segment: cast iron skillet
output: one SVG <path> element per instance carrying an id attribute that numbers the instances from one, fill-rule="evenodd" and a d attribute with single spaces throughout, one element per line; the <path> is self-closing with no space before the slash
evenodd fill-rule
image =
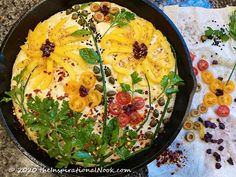
<path id="1" fill-rule="evenodd" d="M 179 74 L 185 81 L 185 85 L 180 87 L 180 91 L 177 95 L 173 113 L 169 122 L 166 124 L 164 133 L 160 134 L 151 148 L 127 160 L 121 162 L 112 166 L 112 168 L 124 168 L 134 170 L 139 168 L 147 164 L 153 160 L 164 150 L 169 146 L 176 137 L 181 129 L 184 118 L 189 109 L 196 86 L 195 78 L 191 68 L 191 62 L 186 44 L 175 26 L 167 16 L 158 8 L 146 0 L 108 0 L 114 2 L 131 10 L 139 16 L 144 18 L 149 21 L 167 37 L 169 41 L 176 51 L 177 55 L 177 62 Z M 5 57 L 0 63 L 0 99 L 4 96 L 4 92 L 10 89 L 11 74 L 13 64 L 22 44 L 24 44 L 29 29 L 33 29 L 39 22 L 44 20 L 56 13 L 72 6 L 73 4 L 90 2 L 90 0 L 45 0 L 25 14 L 22 18 L 18 20 L 7 36 L 1 47 L 1 51 Z M 10 135 L 17 146 L 25 155 L 37 164 L 43 167 L 55 167 L 57 160 L 49 158 L 47 154 L 38 148 L 36 144 L 29 140 L 16 120 L 12 110 L 12 103 L 0 103 L 0 116 L 4 123 Z M 79 173 L 80 176 L 111 176 L 116 174 L 110 173 Z M 70 165 L 68 169 L 79 167 Z"/>

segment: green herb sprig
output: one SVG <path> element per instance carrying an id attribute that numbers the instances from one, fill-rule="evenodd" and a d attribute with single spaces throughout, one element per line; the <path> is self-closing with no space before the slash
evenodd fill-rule
<path id="1" fill-rule="evenodd" d="M 137 132 L 145 125 L 149 118 L 151 111 L 152 104 L 151 97 L 151 90 L 149 81 L 146 75 L 145 74 L 145 78 L 146 80 L 148 85 L 148 89 L 149 101 L 149 109 L 145 120 L 141 123 L 139 127 L 136 131 Z"/>
<path id="2" fill-rule="evenodd" d="M 104 37 L 110 29 L 116 26 L 121 27 L 128 25 L 130 21 L 135 19 L 135 14 L 124 9 L 120 9 L 122 10 L 118 13 L 116 15 L 112 21 L 109 28 L 106 31 L 103 35 Z"/>
<path id="3" fill-rule="evenodd" d="M 26 109 L 24 105 L 25 95 L 25 90 L 27 86 L 29 79 L 31 75 L 31 73 L 28 77 L 26 81 L 22 80 L 24 74 L 26 70 L 26 68 L 24 68 L 19 74 L 13 77 L 13 81 L 17 82 L 16 83 L 16 85 L 9 91 L 5 92 L 5 94 L 9 97 L 4 97 L 0 102 L 7 102 L 12 101 L 16 102 L 17 106 L 18 104 L 22 113 L 26 113 Z"/>
<path id="4" fill-rule="evenodd" d="M 132 73 L 131 76 L 132 82 L 132 86 L 128 85 L 130 84 L 121 83 L 120 85 L 122 89 L 123 92 L 129 92 L 129 90 L 132 94 L 132 98 L 135 92 L 136 93 L 143 94 L 143 90 L 139 89 L 135 90 L 134 87 L 135 84 L 137 84 L 142 81 L 142 79 L 138 74 L 136 71 Z"/>
<path id="5" fill-rule="evenodd" d="M 229 29 L 229 33 L 230 37 L 234 39 L 235 41 L 236 39 L 236 10 L 235 10 L 230 17 Z"/>
<path id="6" fill-rule="evenodd" d="M 207 27 L 207 30 L 205 32 L 205 36 L 210 39 L 211 38 L 215 38 L 219 39 L 223 42 L 225 42 L 229 40 L 230 39 L 229 35 L 227 35 L 225 31 L 222 29 L 218 30 L 214 30 L 210 27 Z"/>

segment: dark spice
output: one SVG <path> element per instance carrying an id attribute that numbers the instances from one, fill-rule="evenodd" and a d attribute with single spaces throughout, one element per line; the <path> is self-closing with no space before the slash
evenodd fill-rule
<path id="1" fill-rule="evenodd" d="M 203 123 L 203 120 L 200 116 L 198 119 L 199 122 Z"/>
<path id="2" fill-rule="evenodd" d="M 161 165 L 168 164 L 175 164 L 177 167 L 182 168 L 184 165 L 184 161 L 185 163 L 186 156 L 184 156 L 182 151 L 180 150 L 173 151 L 169 149 L 168 149 L 164 151 L 161 155 L 156 158 L 157 162 L 157 164 L 156 164 L 159 168 Z"/>
<path id="3" fill-rule="evenodd" d="M 216 96 L 220 96 L 224 95 L 224 91 L 221 89 L 216 89 L 216 93 L 215 94 Z"/>
<path id="4" fill-rule="evenodd" d="M 52 51 L 53 52 L 55 49 L 55 44 L 54 43 L 49 41 L 49 39 L 46 39 L 46 43 L 44 45 L 43 43 L 40 49 L 43 53 L 42 57 L 49 57 Z"/>
<path id="5" fill-rule="evenodd" d="M 148 53 L 148 49 L 146 45 L 143 43 L 140 45 L 139 44 L 137 41 L 133 44 L 133 50 L 134 58 L 136 59 L 140 59 L 146 57 Z"/>
<path id="6" fill-rule="evenodd" d="M 216 161 L 219 162 L 221 161 L 221 156 L 216 152 L 214 152 L 213 155 L 214 156 Z"/>
<path id="7" fill-rule="evenodd" d="M 212 63 L 213 65 L 217 65 L 218 63 L 218 61 L 217 60 L 213 60 Z"/>
<path id="8" fill-rule="evenodd" d="M 128 115 L 132 114 L 131 113 L 135 111 L 135 108 L 133 104 L 129 104 L 125 106 L 123 106 L 123 108 L 124 112 Z"/>
<path id="9" fill-rule="evenodd" d="M 220 169 L 222 167 L 220 163 L 216 163 L 215 166 L 216 169 Z"/>
<path id="10" fill-rule="evenodd" d="M 109 13 L 109 9 L 110 9 L 108 6 L 104 5 L 101 7 L 101 11 L 104 15 L 105 16 Z"/>
<path id="11" fill-rule="evenodd" d="M 230 157 L 227 161 L 230 165 L 234 165 L 233 159 Z"/>
<path id="12" fill-rule="evenodd" d="M 212 152 L 212 150 L 211 149 L 207 149 L 206 152 L 207 154 L 211 154 Z"/>
<path id="13" fill-rule="evenodd" d="M 216 143 L 220 144 L 223 143 L 223 139 L 218 139 L 218 142 Z"/>
<path id="14" fill-rule="evenodd" d="M 82 85 L 79 90 L 81 98 L 82 97 L 84 97 L 88 95 L 89 90 Z"/>
<path id="15" fill-rule="evenodd" d="M 217 79 L 221 81 L 223 81 L 223 77 L 218 77 Z"/>
<path id="16" fill-rule="evenodd" d="M 225 125 L 224 124 L 220 122 L 219 124 L 219 128 L 223 130 L 225 129 Z"/>
<path id="17" fill-rule="evenodd" d="M 219 151 L 223 151 L 224 149 L 224 147 L 223 146 L 219 146 L 218 149 Z"/>

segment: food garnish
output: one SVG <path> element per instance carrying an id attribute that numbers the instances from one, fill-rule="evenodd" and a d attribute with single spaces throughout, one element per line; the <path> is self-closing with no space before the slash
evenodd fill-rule
<path id="1" fill-rule="evenodd" d="M 34 30 L 30 30 L 25 44 L 23 45 L 14 65 L 11 91 L 5 93 L 11 98 L 3 98 L 1 102 L 13 101 L 14 111 L 19 121 L 23 126 L 27 135 L 31 139 L 52 158 L 58 159 L 57 168 L 66 167 L 71 164 L 78 164 L 85 167 L 96 166 L 109 166 L 131 157 L 142 151 L 146 150 L 151 146 L 158 134 L 163 128 L 165 123 L 173 111 L 175 95 L 179 90 L 179 86 L 185 83 L 178 74 L 176 62 L 176 54 L 164 35 L 149 22 L 137 16 L 128 10 L 109 2 L 95 2 L 93 3 L 77 4 L 63 13 L 58 13 L 53 17 L 38 24 Z M 101 23 L 106 23 L 109 27 L 103 36 L 99 33 Z M 226 87 L 229 93 L 233 87 L 230 82 Z M 158 38 L 152 45 L 151 42 L 153 38 Z"/>

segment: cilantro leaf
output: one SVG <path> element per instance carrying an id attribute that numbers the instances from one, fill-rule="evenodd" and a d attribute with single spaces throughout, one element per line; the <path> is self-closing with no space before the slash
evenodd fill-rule
<path id="1" fill-rule="evenodd" d="M 211 27 L 207 27 L 207 30 L 205 32 L 205 36 L 209 38 L 214 38 L 212 37 L 220 39 L 222 42 L 225 42 L 229 40 L 229 35 L 227 35 L 225 31 L 223 29 L 217 30 L 212 29 Z"/>
<path id="2" fill-rule="evenodd" d="M 85 61 L 90 64 L 97 64 L 99 60 L 99 56 L 95 50 L 91 48 L 83 48 L 79 50 L 80 55 L 84 61 Z"/>
<path id="3" fill-rule="evenodd" d="M 120 84 L 123 92 L 126 92 L 131 91 L 131 86 L 128 84 L 122 83 Z"/>
<path id="4" fill-rule="evenodd" d="M 142 80 L 141 76 L 140 78 L 137 72 L 136 71 L 131 74 L 132 82 L 133 85 L 138 83 L 142 81 Z"/>
<path id="5" fill-rule="evenodd" d="M 91 31 L 84 29 L 80 29 L 76 31 L 71 34 L 73 36 L 77 36 L 90 35 L 91 33 Z"/>

